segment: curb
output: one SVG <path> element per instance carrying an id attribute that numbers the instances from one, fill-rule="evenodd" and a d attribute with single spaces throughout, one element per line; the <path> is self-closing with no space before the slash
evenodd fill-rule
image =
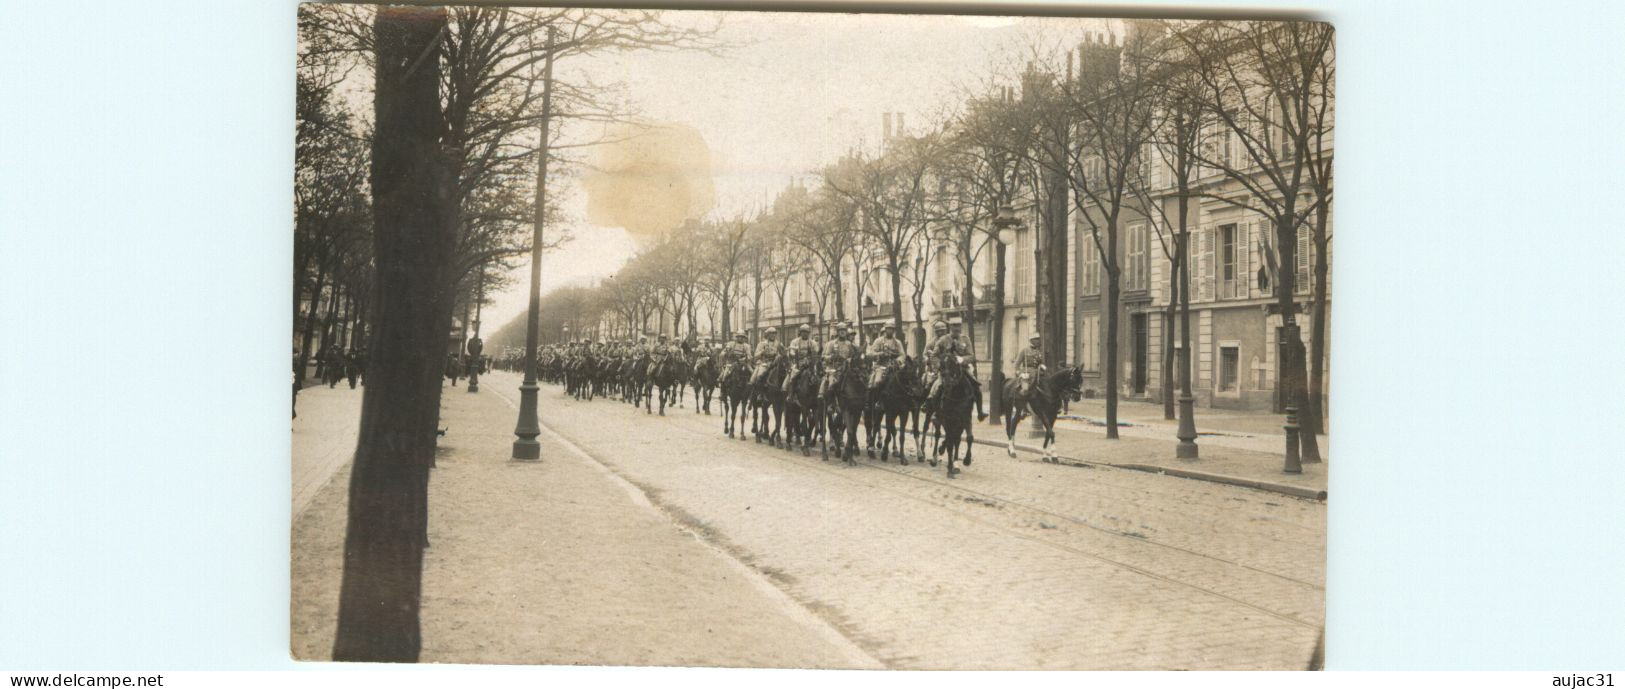
<path id="1" fill-rule="evenodd" d="M 1327 501 L 1327 491 L 1310 488 L 1274 483 L 1252 479 L 1176 468 L 1134 463 L 1117 463 L 1083 460 L 1057 455 L 1062 464 L 1079 467 L 1102 466 L 1153 473 L 1251 488 L 1309 500 Z M 1042 449 L 1016 442 L 1015 449 L 1036 454 L 1042 454 Z M 975 439 L 975 443 L 1003 449 L 1003 444 L 991 440 Z"/>

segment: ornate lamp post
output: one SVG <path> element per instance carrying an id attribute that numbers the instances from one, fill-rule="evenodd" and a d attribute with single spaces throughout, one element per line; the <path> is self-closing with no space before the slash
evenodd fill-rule
<path id="1" fill-rule="evenodd" d="M 995 229 L 995 255 L 994 259 L 995 275 L 994 296 L 990 321 L 990 355 L 991 359 L 989 411 L 995 420 L 1003 413 L 1003 397 L 1002 388 L 1004 381 L 1002 370 L 1003 353 L 1002 349 L 1006 272 L 1005 264 L 1007 247 L 1016 242 L 1016 233 L 1021 224 L 1010 204 L 1005 202 L 999 208 L 993 222 Z"/>
<path id="2" fill-rule="evenodd" d="M 538 415 L 537 355 L 540 299 L 541 263 L 544 245 L 543 236 L 549 137 L 551 90 L 555 34 L 551 26 L 548 32 L 538 156 L 538 174 L 533 226 L 532 249 L 526 335 L 525 374 L 520 390 L 521 394 L 520 408 L 515 430 L 516 439 L 513 444 L 513 459 L 524 461 L 540 461 L 540 444 L 536 439 L 540 434 Z"/>

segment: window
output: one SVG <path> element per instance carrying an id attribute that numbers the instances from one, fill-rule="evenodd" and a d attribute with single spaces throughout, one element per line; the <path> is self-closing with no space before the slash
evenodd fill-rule
<path id="1" fill-rule="evenodd" d="M 1095 372 L 1099 370 L 1100 331 L 1099 324 L 1100 318 L 1097 314 L 1080 318 L 1079 323 L 1082 329 L 1081 340 L 1080 365 L 1084 371 Z"/>
<path id="2" fill-rule="evenodd" d="M 1239 363 L 1239 346 L 1220 346 L 1220 367 L 1218 385 L 1218 392 L 1237 392 L 1238 371 Z"/>
<path id="3" fill-rule="evenodd" d="M 1296 265 L 1294 293 L 1308 293 L 1310 289 L 1310 270 L 1313 246 L 1309 228 L 1299 224 L 1296 235 L 1296 252 L 1295 261 Z"/>
<path id="4" fill-rule="evenodd" d="M 1100 293 L 1101 264 L 1098 250 L 1088 228 L 1080 224 L 1076 235 L 1080 244 L 1083 255 L 1083 275 L 1081 291 L 1081 295 L 1096 295 Z"/>
<path id="5" fill-rule="evenodd" d="M 1218 258 L 1220 269 L 1219 275 L 1221 296 L 1235 296 L 1237 280 L 1236 259 L 1236 224 L 1226 224 L 1219 227 L 1218 240 L 1219 238 Z"/>
<path id="6" fill-rule="evenodd" d="M 1157 188 L 1155 177 L 1155 165 L 1156 155 L 1155 144 L 1151 143 L 1142 144 L 1138 170 L 1139 168 L 1140 183 L 1145 189 L 1150 190 Z"/>
<path id="7" fill-rule="evenodd" d="M 1017 236 L 1012 259 L 1015 265 L 1015 303 L 1024 303 L 1032 299 L 1032 285 L 1035 259 L 1032 244 L 1033 229 L 1029 228 L 1017 230 Z"/>
<path id="8" fill-rule="evenodd" d="M 1127 231 L 1128 239 L 1125 289 L 1132 290 L 1142 290 L 1147 289 L 1148 284 L 1147 247 L 1148 241 L 1147 226 L 1143 224 L 1128 225 Z"/>

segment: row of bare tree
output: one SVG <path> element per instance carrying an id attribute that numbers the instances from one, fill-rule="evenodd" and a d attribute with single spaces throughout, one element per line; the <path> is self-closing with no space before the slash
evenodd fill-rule
<path id="1" fill-rule="evenodd" d="M 1278 406 L 1298 399 L 1303 426 L 1321 430 L 1331 181 L 1334 60 L 1332 28 L 1326 24 L 1291 22 L 1182 22 L 1135 20 L 1123 38 L 1095 34 L 1070 49 L 1031 45 L 1031 62 L 974 96 L 921 134 L 897 134 L 876 152 L 853 151 L 819 171 L 817 186 L 791 185 L 754 217 L 692 223 L 675 231 L 601 286 L 557 297 L 565 314 L 550 332 L 562 334 L 564 319 L 605 336 L 700 330 L 699 312 L 711 333 L 726 336 L 743 324 L 759 331 L 763 297 L 777 295 L 778 315 L 786 314 L 785 294 L 796 282 L 813 297 L 807 314 L 845 320 L 849 305 L 878 302 L 898 328 L 957 308 L 974 337 L 976 304 L 991 303 L 993 376 L 1000 374 L 1007 245 L 998 240 L 994 221 L 1002 208 L 1021 209 L 1034 227 L 1032 260 L 1036 325 L 1052 367 L 1067 353 L 1067 257 L 1080 248 L 1095 255 L 1100 267 L 1104 386 L 1109 435 L 1116 437 L 1121 302 L 1126 268 L 1125 225 L 1148 223 L 1167 263 L 1167 319 L 1190 353 L 1191 231 L 1203 202 L 1239 207 L 1265 218 L 1274 229 L 1271 272 L 1277 312 L 1286 326 L 1296 328 L 1300 230 L 1312 239 L 1313 316 L 1308 357 L 1287 346 L 1278 358 Z M 1188 397 L 1194 362 L 1176 360 L 1172 336 L 1164 341 L 1163 381 L 1179 381 Z M 991 249 L 995 269 L 992 287 L 978 296 L 973 275 Z M 958 300 L 943 299 L 940 272 L 957 273 Z M 733 324 L 736 304 L 748 304 L 753 323 Z M 1313 433 L 1305 433 L 1303 456 L 1318 457 Z M 1166 414 L 1174 416 L 1173 385 L 1163 385 Z"/>

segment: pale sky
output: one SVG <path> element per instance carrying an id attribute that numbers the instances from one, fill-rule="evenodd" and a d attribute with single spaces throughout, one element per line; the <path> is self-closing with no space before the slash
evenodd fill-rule
<path id="1" fill-rule="evenodd" d="M 996 72 L 1008 73 L 1035 35 L 1062 36 L 1075 43 L 1086 32 L 1120 28 L 1110 20 L 853 14 L 733 12 L 727 14 L 720 39 L 741 46 L 720 56 L 697 53 L 644 53 L 576 59 L 577 64 L 558 63 L 560 75 L 589 70 L 597 82 L 619 81 L 623 97 L 644 119 L 690 126 L 699 132 L 711 152 L 716 215 L 731 216 L 763 207 L 795 177 L 810 175 L 851 147 L 873 147 L 881 136 L 883 112 L 901 112 L 908 131 L 919 132 Z M 543 258 L 543 293 L 562 285 L 587 283 L 614 274 L 636 251 L 636 244 L 623 229 L 585 224 L 587 198 L 574 180 L 565 179 L 552 189 L 574 221 L 575 241 Z M 527 304 L 528 265 L 514 271 L 515 286 L 486 307 L 482 330 L 487 334 L 524 312 Z M 709 24 L 716 13 L 673 11 L 668 20 Z"/>

